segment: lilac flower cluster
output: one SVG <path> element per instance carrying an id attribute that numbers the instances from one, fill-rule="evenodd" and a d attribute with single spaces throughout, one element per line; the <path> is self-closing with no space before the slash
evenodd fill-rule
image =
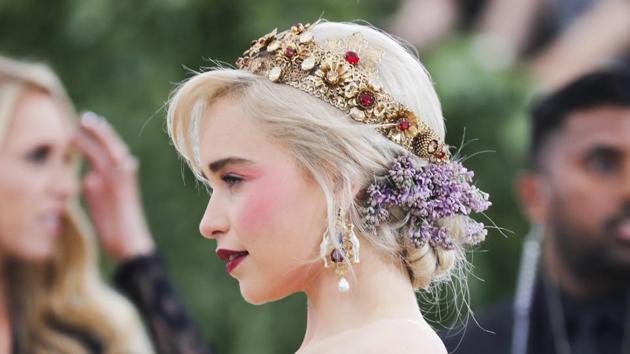
<path id="1" fill-rule="evenodd" d="M 409 156 L 404 155 L 397 158 L 386 175 L 371 184 L 367 190 L 367 203 L 362 212 L 365 224 L 369 230 L 374 230 L 379 224 L 388 221 L 393 210 L 398 209 L 407 215 L 409 219 L 406 224 L 413 245 L 418 248 L 428 243 L 431 247 L 441 247 L 445 249 L 454 249 L 454 240 L 449 236 L 445 227 L 438 222 L 442 219 L 459 215 L 464 216 L 485 211 L 491 204 L 488 200 L 488 194 L 481 191 L 472 184 L 474 174 L 458 162 L 453 161 L 443 164 L 431 164 L 418 168 L 414 166 Z M 459 242 L 466 244 L 476 244 L 483 240 L 487 232 L 484 225 L 469 218 L 465 218 L 463 237 Z"/>

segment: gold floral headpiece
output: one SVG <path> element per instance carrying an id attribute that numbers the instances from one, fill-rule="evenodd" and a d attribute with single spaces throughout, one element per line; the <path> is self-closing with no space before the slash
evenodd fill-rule
<path id="1" fill-rule="evenodd" d="M 368 47 L 367 42 L 359 32 L 355 33 L 346 39 L 328 39 L 321 45 L 315 42 L 313 34 L 309 29 L 310 25 L 296 24 L 286 31 L 277 33 L 277 29 L 252 42 L 252 46 L 236 62 L 237 68 L 267 77 L 271 81 L 289 85 L 321 99 L 348 114 L 357 122 L 379 125 L 378 131 L 390 140 L 398 144 L 418 156 L 434 163 L 442 163 L 449 160 L 449 152 L 447 147 L 433 130 L 417 117 L 409 108 L 398 102 L 377 84 L 377 66 L 383 54 L 382 50 Z"/>

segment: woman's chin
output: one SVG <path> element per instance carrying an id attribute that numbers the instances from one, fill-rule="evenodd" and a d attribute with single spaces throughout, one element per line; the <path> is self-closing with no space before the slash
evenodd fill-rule
<path id="1" fill-rule="evenodd" d="M 250 304 L 255 305 L 262 305 L 272 300 L 270 300 L 262 294 L 260 292 L 252 291 L 245 291 L 241 286 L 241 294 L 244 300 Z"/>
<path id="2" fill-rule="evenodd" d="M 282 294 L 267 287 L 261 287 L 253 286 L 246 284 L 240 283 L 240 288 L 241 294 L 244 300 L 249 303 L 253 305 L 260 305 L 275 301 L 280 300 L 286 297 L 291 294 Z"/>
<path id="3" fill-rule="evenodd" d="M 16 242 L 16 244 L 10 245 L 6 251 L 7 257 L 12 259 L 21 263 L 43 263 L 49 261 L 53 258 L 55 251 L 55 246 L 56 242 L 54 238 L 47 237 L 42 235 L 41 231 L 36 233 L 36 237 L 28 234 L 24 235 L 20 242 Z"/>
<path id="4" fill-rule="evenodd" d="M 47 248 L 41 247 L 41 248 L 25 250 L 24 251 L 14 255 L 14 258 L 22 262 L 34 264 L 40 264 L 45 263 L 49 261 L 53 258 L 53 248 Z"/>

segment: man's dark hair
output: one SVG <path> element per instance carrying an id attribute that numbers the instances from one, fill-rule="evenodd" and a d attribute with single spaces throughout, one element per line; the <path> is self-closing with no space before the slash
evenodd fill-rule
<path id="1" fill-rule="evenodd" d="M 579 111 L 602 106 L 613 106 L 630 107 L 630 67 L 625 65 L 617 65 L 595 71 L 579 78 L 558 91 L 554 92 L 538 101 L 534 106 L 531 113 L 531 127 L 529 157 L 531 167 L 538 168 L 541 154 L 548 139 L 555 131 L 559 129 L 570 114 Z"/>

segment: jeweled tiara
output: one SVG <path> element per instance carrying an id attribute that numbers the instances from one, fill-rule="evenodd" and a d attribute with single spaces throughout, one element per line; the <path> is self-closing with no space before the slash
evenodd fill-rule
<path id="1" fill-rule="evenodd" d="M 407 107 L 397 101 L 377 84 L 377 66 L 383 54 L 382 50 L 369 47 L 367 42 L 359 32 L 355 33 L 346 39 L 329 39 L 320 45 L 315 41 L 309 25 L 296 24 L 288 30 L 279 33 L 275 30 L 252 42 L 252 46 L 236 62 L 237 68 L 263 76 L 274 82 L 287 84 L 319 98 L 346 113 L 354 120 L 362 123 L 378 125 L 377 130 L 386 137 L 416 155 L 433 163 L 442 163 L 449 160 L 449 149 L 441 140 L 439 136 Z"/>

